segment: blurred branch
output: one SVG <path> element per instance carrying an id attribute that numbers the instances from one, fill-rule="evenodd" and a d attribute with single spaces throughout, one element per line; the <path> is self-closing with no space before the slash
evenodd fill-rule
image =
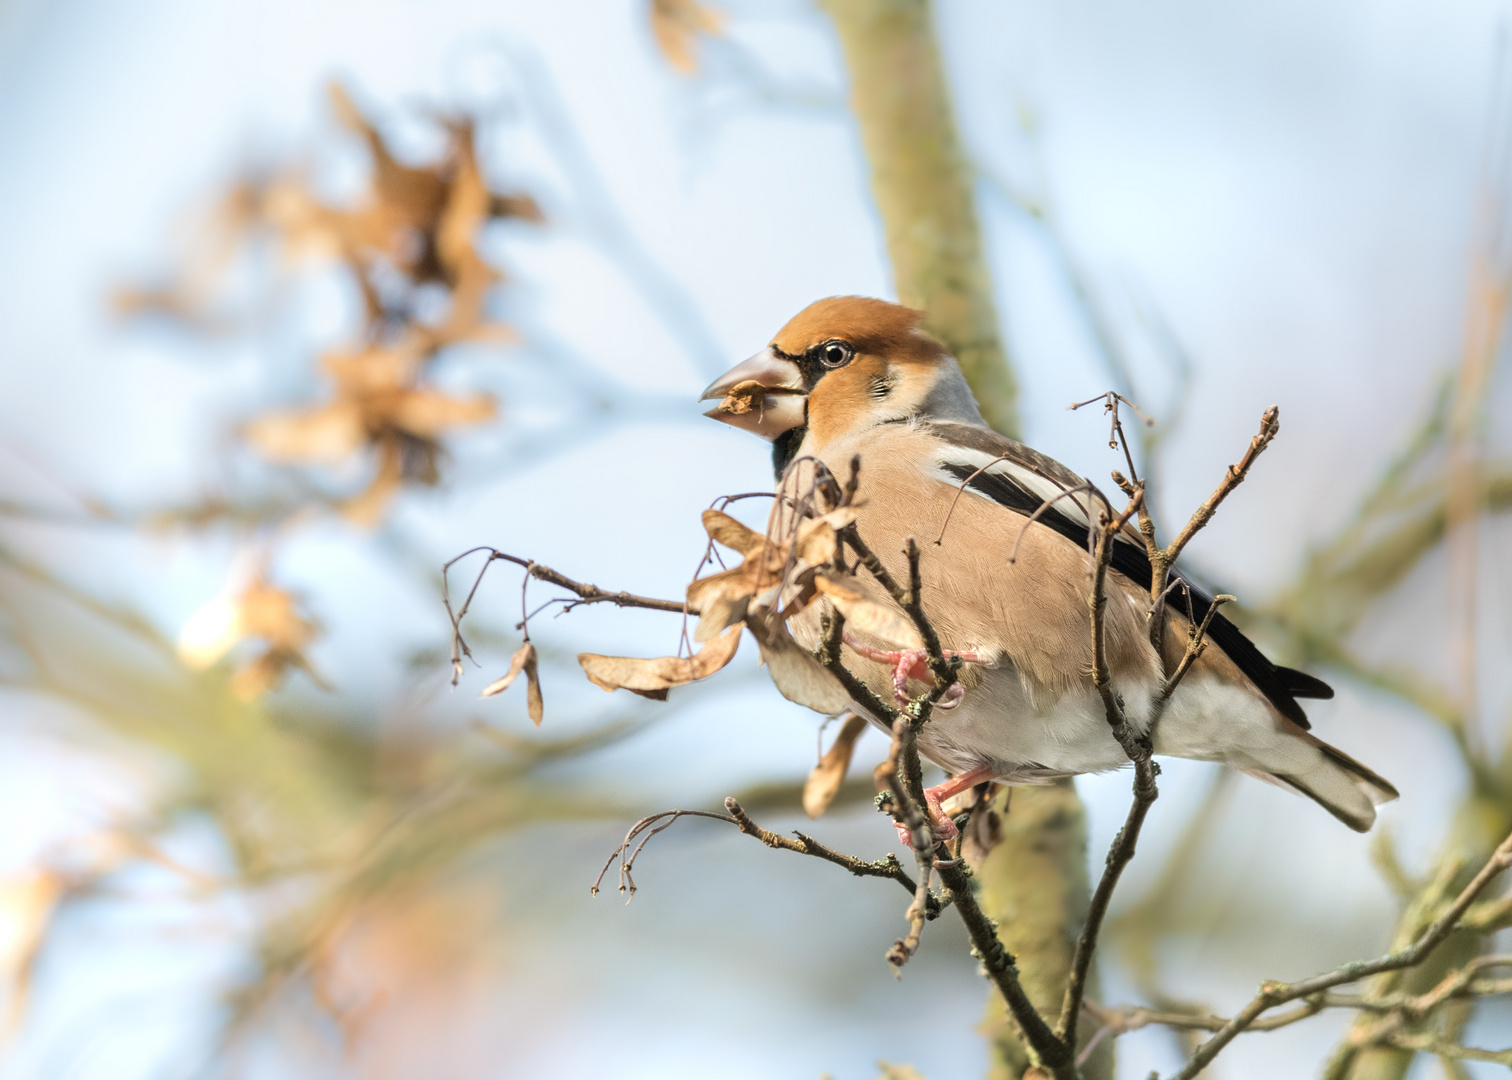
<path id="1" fill-rule="evenodd" d="M 987 191 L 1017 213 L 1039 233 L 1070 295 L 1073 310 L 1081 322 L 1117 394 L 1125 400 L 1143 400 L 1145 396 L 1136 378 L 1134 358 L 1101 290 L 1095 284 L 1091 273 L 1074 249 L 1047 195 L 1030 196 L 1007 182 L 997 171 L 979 162 L 974 166 Z M 1151 492 L 1160 492 L 1163 473 L 1161 452 L 1166 441 L 1179 427 L 1191 394 L 1193 367 L 1192 358 L 1156 305 L 1147 298 L 1138 310 L 1155 353 L 1166 362 L 1173 382 L 1158 425 L 1150 422 L 1136 430 L 1141 462 Z"/>
<path id="2" fill-rule="evenodd" d="M 724 371 L 729 363 L 724 349 L 691 292 L 656 259 L 634 235 L 594 165 L 547 67 L 528 49 L 514 45 L 505 51 L 510 63 L 521 71 L 520 83 L 528 105 L 537 117 L 537 129 L 563 168 L 576 194 L 577 208 L 590 238 L 620 267 L 624 280 L 641 294 L 706 378 Z"/>

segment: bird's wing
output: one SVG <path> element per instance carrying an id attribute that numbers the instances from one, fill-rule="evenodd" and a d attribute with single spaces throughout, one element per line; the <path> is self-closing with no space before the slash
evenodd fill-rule
<path id="1" fill-rule="evenodd" d="M 964 424 L 936 423 L 923 428 L 944 446 L 939 459 L 942 479 L 968 488 L 1025 517 L 1035 514 L 1049 500 L 1055 500 L 1039 514 L 1038 522 L 1083 546 L 1088 545 L 1091 507 L 1112 506 L 1092 484 L 1058 462 L 1018 442 L 988 429 Z M 1333 698 L 1333 689 L 1311 675 L 1273 664 L 1238 628 L 1219 613 L 1214 615 L 1207 635 L 1281 713 L 1305 729 L 1311 726 L 1296 698 Z M 1140 533 L 1128 526 L 1115 540 L 1110 566 L 1139 587 L 1148 590 L 1154 574 Z M 1200 623 L 1212 606 L 1212 597 L 1181 573 L 1173 571 L 1170 577 L 1181 580 L 1190 599 L 1190 617 Z M 1187 604 L 1178 590 L 1168 604 L 1182 611 Z M 1077 494 L 1061 495 L 1079 487 L 1091 489 Z"/>

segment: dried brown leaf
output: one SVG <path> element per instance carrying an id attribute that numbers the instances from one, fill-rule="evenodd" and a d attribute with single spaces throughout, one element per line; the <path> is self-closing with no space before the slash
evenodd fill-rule
<path id="1" fill-rule="evenodd" d="M 829 575 L 820 574 L 815 577 L 814 583 L 819 592 L 826 597 L 845 618 L 852 628 L 908 649 L 923 649 L 923 642 L 917 630 L 906 616 L 866 597 L 854 582 Z"/>
<path id="2" fill-rule="evenodd" d="M 614 657 L 585 653 L 579 655 L 578 660 L 590 681 L 608 691 L 627 689 L 640 693 L 657 692 L 664 695 L 667 689 L 708 677 L 728 664 L 738 648 L 742 626 L 732 626 L 689 658 L 679 657 L 636 658 Z"/>
<path id="3" fill-rule="evenodd" d="M 233 694 L 243 702 L 251 702 L 279 686 L 292 667 L 311 672 L 308 662 L 297 651 L 281 648 L 270 648 L 244 665 L 233 674 L 230 683 Z"/>
<path id="4" fill-rule="evenodd" d="M 702 521 L 708 535 L 718 543 L 747 557 L 755 555 L 772 546 L 764 535 L 748 527 L 729 515 L 718 510 L 710 509 L 703 512 Z"/>
<path id="5" fill-rule="evenodd" d="M 824 714 L 838 713 L 852 705 L 849 696 L 838 679 L 792 638 L 781 622 L 759 629 L 752 625 L 753 634 L 757 639 L 762 658 L 776 687 L 785 698 Z"/>
<path id="6" fill-rule="evenodd" d="M 311 410 L 273 412 L 254 419 L 243 428 L 244 436 L 262 456 L 272 462 L 290 464 L 308 463 L 337 464 L 348 458 L 366 442 L 367 436 L 361 410 L 355 402 L 342 400 Z"/>
<path id="7" fill-rule="evenodd" d="M 812 819 L 818 819 L 832 802 L 844 780 L 853 755 L 855 744 L 867 726 L 867 720 L 851 712 L 846 717 L 832 745 L 811 772 L 804 785 L 802 802 L 805 813 Z"/>
<path id="8" fill-rule="evenodd" d="M 799 526 L 795 543 L 795 550 L 800 561 L 808 567 L 821 567 L 832 563 L 838 550 L 838 541 L 835 528 L 825 519 L 812 519 L 804 522 Z"/>
<path id="9" fill-rule="evenodd" d="M 322 356 L 320 363 L 321 369 L 335 380 L 343 394 L 354 398 L 404 389 L 413 385 L 421 369 L 422 357 L 420 350 L 411 347 L 375 346 L 352 351 L 331 351 Z"/>
<path id="10" fill-rule="evenodd" d="M 477 233 L 489 215 L 491 198 L 477 161 L 471 124 L 459 123 L 453 129 L 453 151 L 455 159 L 455 169 L 436 230 L 436 251 L 444 269 L 455 278 L 468 255 L 474 254 Z"/>
<path id="11" fill-rule="evenodd" d="M 263 639 L 276 648 L 297 652 L 315 637 L 317 630 L 316 624 L 300 615 L 297 600 L 291 593 L 263 581 L 256 581 L 240 597 L 240 622 L 243 635 Z"/>
<path id="12" fill-rule="evenodd" d="M 535 656 L 535 649 L 533 643 L 527 641 L 513 655 L 508 669 L 505 675 L 491 683 L 481 691 L 480 697 L 491 697 L 501 693 L 507 689 Z"/>
<path id="13" fill-rule="evenodd" d="M 542 722 L 544 711 L 542 692 L 538 671 L 537 656 L 533 648 L 524 666 L 527 680 L 527 712 L 534 725 L 539 727 Z"/>
<path id="14" fill-rule="evenodd" d="M 366 490 L 341 505 L 342 514 L 355 525 L 365 528 L 372 528 L 378 524 L 404 480 L 402 449 L 398 437 L 392 435 L 378 441 L 378 466 L 374 477 Z"/>
<path id="15" fill-rule="evenodd" d="M 493 419 L 497 412 L 497 402 L 491 395 L 480 393 L 465 397 L 453 397 L 431 389 L 417 389 L 404 392 L 393 402 L 390 417 L 394 426 L 422 438 L 437 438 L 451 428 L 479 423 Z"/>
<path id="16" fill-rule="evenodd" d="M 696 580 L 690 584 L 686 594 L 689 607 L 697 609 L 701 615 L 693 638 L 702 644 L 744 619 L 753 597 L 760 588 L 763 575 L 759 574 L 757 566 L 748 561 L 736 567 Z"/>

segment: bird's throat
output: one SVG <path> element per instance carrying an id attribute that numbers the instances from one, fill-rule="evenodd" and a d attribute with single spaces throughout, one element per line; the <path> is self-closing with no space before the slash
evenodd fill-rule
<path id="1" fill-rule="evenodd" d="M 787 468 L 797 456 L 808 430 L 807 425 L 803 424 L 779 434 L 773 441 L 773 464 L 775 477 L 780 480 Z"/>

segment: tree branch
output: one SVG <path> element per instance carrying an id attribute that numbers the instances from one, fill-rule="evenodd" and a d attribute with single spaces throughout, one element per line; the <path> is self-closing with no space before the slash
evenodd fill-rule
<path id="1" fill-rule="evenodd" d="M 1185 1065 L 1171 1080 L 1193 1080 L 1233 1038 L 1250 1027 L 1265 1012 L 1278 1005 L 1310 996 L 1376 974 L 1410 968 L 1422 962 L 1455 928 L 1466 911 L 1490 882 L 1512 864 L 1512 835 L 1509 835 L 1445 912 L 1437 919 L 1409 946 L 1371 961 L 1352 963 L 1296 983 L 1266 983 L 1248 1005 L 1196 1051 Z"/>
<path id="2" fill-rule="evenodd" d="M 755 837 L 769 847 L 814 857 L 841 867 L 858 877 L 875 877 L 896 881 L 912 895 L 916 893 L 916 884 L 892 854 L 881 860 L 869 861 L 837 851 L 802 833 L 794 831 L 794 839 L 768 830 L 755 823 L 735 798 L 728 797 L 723 801 L 728 814 L 676 809 L 648 816 L 633 825 L 620 845 L 610 856 L 590 890 L 596 896 L 605 873 L 619 860 L 620 892 L 633 896 L 636 890 L 632 875 L 635 860 L 650 839 L 682 817 L 696 817 L 734 824 L 742 833 Z M 933 919 L 945 908 L 945 902 L 931 895 L 926 900 L 924 918 Z"/>

